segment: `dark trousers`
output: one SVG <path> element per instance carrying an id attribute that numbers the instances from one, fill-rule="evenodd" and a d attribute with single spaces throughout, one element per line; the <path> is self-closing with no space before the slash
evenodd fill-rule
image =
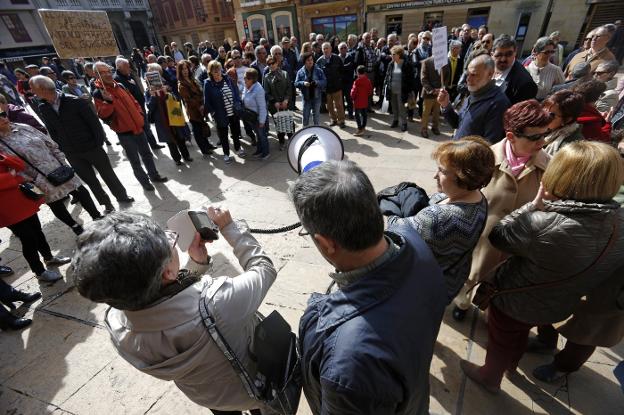
<path id="1" fill-rule="evenodd" d="M 118 200 L 122 200 L 128 197 L 126 189 L 120 181 L 113 169 L 107 154 L 100 146 L 87 152 L 75 153 L 66 152 L 66 156 L 76 173 L 91 190 L 100 205 L 108 206 L 112 204 L 109 197 L 102 187 L 96 175 L 96 171 L 98 172 L 114 196 Z"/>
<path id="2" fill-rule="evenodd" d="M 151 125 L 148 120 L 147 117 L 147 111 L 144 110 L 144 125 L 143 129 L 146 137 L 151 148 L 155 148 L 159 145 L 151 129 Z"/>
<path id="3" fill-rule="evenodd" d="M 255 128 L 250 123 L 243 121 L 243 126 L 247 136 L 252 140 L 257 139 Z M 232 131 L 232 137 L 234 140 L 234 134 Z M 240 128 L 239 126 L 239 130 L 240 132 Z M 239 132 L 239 136 L 240 138 L 240 134 Z"/>
<path id="4" fill-rule="evenodd" d="M 92 219 L 97 219 L 101 217 L 101 214 L 98 210 L 88 191 L 83 185 L 69 193 L 76 198 L 87 212 L 88 212 Z M 72 227 L 76 225 L 77 223 L 66 208 L 65 203 L 66 198 L 64 198 L 53 202 L 47 203 L 55 217 L 56 217 L 68 226 Z"/>
<path id="5" fill-rule="evenodd" d="M 127 134 L 118 134 L 118 137 L 133 170 L 134 175 L 141 184 L 145 185 L 149 183 L 150 178 L 156 178 L 159 174 L 156 169 L 152 153 L 148 144 L 147 138 L 143 132 L 142 132 L 137 135 L 131 133 Z M 147 175 L 140 162 L 142 161 L 147 170 Z"/>
<path id="6" fill-rule="evenodd" d="M 365 109 L 356 109 L 355 112 L 355 117 L 358 129 L 363 129 L 366 127 L 367 123 L 367 108 L 363 108 Z"/>
<path id="7" fill-rule="evenodd" d="M 37 213 L 30 217 L 19 222 L 8 226 L 8 227 L 19 240 L 22 246 L 22 253 L 32 271 L 38 276 L 46 270 L 39 257 L 39 252 L 45 260 L 52 258 L 51 249 L 42 231 L 40 222 Z"/>
<path id="8" fill-rule="evenodd" d="M 286 135 L 287 135 L 289 139 L 295 134 L 293 133 L 289 133 L 279 132 L 277 133 L 277 137 L 278 139 L 280 144 L 284 144 Z"/>
<path id="9" fill-rule="evenodd" d="M 230 155 L 230 148 L 228 138 L 228 127 L 231 129 L 235 152 L 241 148 L 240 141 L 241 132 L 240 129 L 240 119 L 236 116 L 229 116 L 227 124 L 221 125 L 217 124 L 218 135 L 220 140 L 224 155 Z"/>
<path id="10" fill-rule="evenodd" d="M 557 371 L 569 373 L 579 370 L 583 365 L 591 356 L 595 350 L 596 346 L 578 344 L 567 339 L 563 350 L 555 354 L 553 363 Z M 553 348 L 557 347 L 559 334 L 552 325 L 538 326 L 538 339 L 543 343 Z"/>
<path id="11" fill-rule="evenodd" d="M 485 383 L 489 385 L 500 385 L 503 375 L 506 370 L 514 371 L 526 349 L 530 330 L 534 325 L 518 321 L 498 310 L 495 305 L 491 305 L 488 310 L 488 337 L 487 352 L 485 360 L 485 365 L 479 369 L 480 374 Z"/>
<path id="12" fill-rule="evenodd" d="M 211 148 L 210 143 L 207 138 L 204 134 L 205 128 L 208 127 L 206 131 L 210 131 L 208 125 L 203 121 L 195 121 L 191 120 L 190 122 L 192 127 L 193 135 L 202 154 L 211 154 L 212 152 Z M 210 136 L 210 133 L 207 135 Z"/>
<path id="13" fill-rule="evenodd" d="M 342 91 L 343 93 L 343 99 L 345 99 L 347 112 L 350 118 L 354 116 L 354 111 L 353 104 L 351 96 L 351 92 L 352 84 L 348 85 L 343 85 Z"/>
<path id="14" fill-rule="evenodd" d="M 183 134 L 182 127 L 169 127 L 171 131 L 171 137 L 173 138 L 166 143 L 168 147 L 170 154 L 175 162 L 180 162 L 183 157 L 186 160 L 191 159 L 190 154 L 186 145 L 185 138 Z"/>

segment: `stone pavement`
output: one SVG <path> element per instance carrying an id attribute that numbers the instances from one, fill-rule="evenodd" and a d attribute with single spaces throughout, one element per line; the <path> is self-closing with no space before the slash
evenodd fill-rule
<path id="1" fill-rule="evenodd" d="M 12 266 L 17 273 L 6 280 L 24 291 L 41 290 L 44 299 L 17 311 L 34 320 L 30 328 L 20 332 L 2 332 L 0 338 L 0 414 L 202 414 L 211 412 L 193 404 L 180 393 L 172 382 L 160 381 L 138 372 L 117 355 L 110 343 L 102 321 L 106 305 L 97 305 L 80 297 L 70 281 L 60 281 L 52 285 L 38 282 L 22 257 L 18 240 L 6 229 L 0 229 L 2 263 Z M 624 414 L 624 396 L 612 373 L 614 366 L 624 359 L 624 345 L 610 349 L 599 349 L 578 373 L 555 385 L 547 385 L 533 379 L 530 374 L 535 365 L 549 362 L 549 357 L 526 355 L 520 363 L 521 376 L 512 382 L 504 378 L 501 395 L 492 397 L 463 376 L 459 368 L 459 359 L 467 358 L 480 364 L 484 360 L 487 335 L 483 317 L 475 310 L 463 323 L 457 323 L 447 314 L 440 332 L 431 369 L 431 409 L 433 413 L 476 415 L 545 413 L 550 414 Z M 215 203 L 227 206 L 235 219 L 246 219 L 252 227 L 278 227 L 297 222 L 296 215 L 286 193 L 288 182 L 296 177 L 286 161 L 285 153 L 278 151 L 275 139 L 271 139 L 271 159 L 263 162 L 240 159 L 226 166 L 220 157 L 204 161 L 195 145 L 191 149 L 195 162 L 177 168 L 166 151 L 157 153 L 159 171 L 172 179 L 152 193 L 143 191 L 134 178 L 119 146 L 108 147 L 108 152 L 117 172 L 136 201 L 131 208 L 149 215 L 162 224 L 178 210 Z M 348 128 L 339 132 L 344 141 L 346 156 L 360 165 L 370 177 L 377 190 L 404 181 L 418 182 L 429 192 L 435 190 L 434 176 L 435 164 L 429 157 L 437 142 L 416 136 L 420 124 L 411 124 L 406 134 L 387 128 L 387 116 L 375 115 L 369 121 L 369 127 L 376 131 L 365 137 L 354 138 L 355 122 L 348 121 Z M 330 270 L 309 239 L 293 232 L 256 236 L 273 259 L 279 272 L 277 280 L 267 296 L 261 311 L 279 310 L 295 329 L 311 292 L 324 290 L 330 281 L 326 273 Z M 52 216 L 48 207 L 42 206 L 40 213 L 45 233 L 55 253 L 71 255 L 74 244 L 72 232 Z M 240 269 L 228 246 L 220 240 L 209 247 L 215 260 L 214 274 L 235 275 Z M 91 220 L 80 206 L 71 206 L 70 211 L 84 222 Z M 311 413 L 303 398 L 299 414 Z M 116 144 L 117 138 L 109 131 L 110 140 Z M 448 128 L 443 136 L 437 137 L 439 141 L 448 137 Z"/>

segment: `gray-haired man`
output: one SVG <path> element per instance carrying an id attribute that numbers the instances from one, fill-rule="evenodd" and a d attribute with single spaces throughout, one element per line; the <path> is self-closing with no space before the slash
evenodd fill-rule
<path id="1" fill-rule="evenodd" d="M 327 295 L 313 294 L 301 320 L 299 334 L 302 347 L 302 366 L 305 394 L 313 414 L 429 414 L 429 368 L 447 297 L 441 271 L 426 244 L 413 229 L 401 226 L 393 227 L 384 233 L 384 223 L 371 182 L 361 169 L 349 161 L 328 161 L 300 176 L 290 188 L 290 194 L 303 227 L 321 254 L 337 271 L 329 275 L 336 283 L 339 290 Z"/>

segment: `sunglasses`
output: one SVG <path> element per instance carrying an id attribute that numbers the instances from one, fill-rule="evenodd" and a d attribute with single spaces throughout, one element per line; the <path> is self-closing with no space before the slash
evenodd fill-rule
<path id="1" fill-rule="evenodd" d="M 165 230 L 166 237 L 169 244 L 172 249 L 176 246 L 177 243 L 179 238 L 179 234 L 177 232 L 170 230 Z"/>
<path id="2" fill-rule="evenodd" d="M 515 51 L 507 51 L 509 52 L 501 53 L 497 53 L 492 56 L 495 58 L 508 57 L 506 58 L 512 57 L 515 53 Z"/>
<path id="3" fill-rule="evenodd" d="M 527 135 L 520 133 L 515 133 L 516 136 L 525 138 L 526 139 L 534 142 L 539 141 L 545 138 L 549 133 L 550 132 L 546 132 L 544 133 L 532 135 Z"/>

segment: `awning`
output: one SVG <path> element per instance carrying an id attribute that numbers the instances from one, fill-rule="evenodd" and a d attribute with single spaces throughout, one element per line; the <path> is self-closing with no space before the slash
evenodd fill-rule
<path id="1" fill-rule="evenodd" d="M 56 51 L 52 45 L 43 45 L 45 46 L 30 47 L 11 49 L 6 49 L 0 50 L 0 59 L 8 62 L 12 62 L 19 61 L 25 58 L 29 58 L 47 56 L 52 56 L 56 55 Z"/>

